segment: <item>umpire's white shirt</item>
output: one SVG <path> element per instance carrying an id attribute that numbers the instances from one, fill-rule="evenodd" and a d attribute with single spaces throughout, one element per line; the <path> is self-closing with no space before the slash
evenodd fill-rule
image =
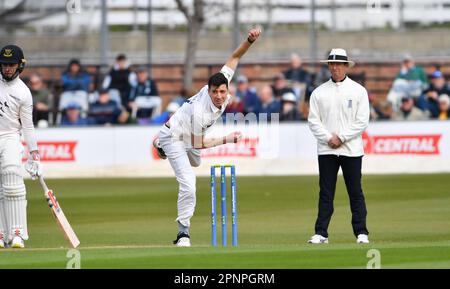
<path id="1" fill-rule="evenodd" d="M 26 142 L 30 151 L 37 150 L 37 146 L 34 127 L 32 119 L 33 103 L 31 92 L 21 79 L 17 77 L 14 80 L 7 82 L 0 78 L 0 137 L 15 136 L 20 136 L 21 130 L 22 130 Z"/>
<path id="2" fill-rule="evenodd" d="M 362 138 L 362 134 L 368 125 L 370 114 L 368 94 L 365 88 L 347 76 L 342 82 L 335 82 L 331 79 L 314 90 L 310 98 L 310 109 L 308 119 L 309 126 L 318 143 L 318 155 L 324 155 L 329 154 L 355 157 L 364 155 L 364 147 Z M 336 133 L 343 143 L 338 149 L 333 149 L 327 145 L 332 136 L 332 133 Z"/>
<path id="3" fill-rule="evenodd" d="M 187 148 L 191 146 L 191 134 L 200 135 L 205 135 L 208 129 L 220 118 L 229 102 L 231 95 L 228 95 L 227 98 L 220 108 L 217 108 L 212 101 L 208 93 L 208 85 L 205 85 L 197 94 L 188 99 L 188 102 L 184 103 L 169 120 L 170 131 L 172 135 L 172 139 L 176 141 L 182 140 Z M 233 70 L 227 66 L 223 66 L 220 72 L 228 79 L 228 82 L 230 82 L 234 74 Z"/>

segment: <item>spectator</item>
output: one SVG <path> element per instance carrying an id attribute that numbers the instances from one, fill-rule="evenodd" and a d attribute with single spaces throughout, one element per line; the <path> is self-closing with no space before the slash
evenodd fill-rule
<path id="1" fill-rule="evenodd" d="M 46 87 L 40 75 L 36 74 L 31 74 L 29 82 L 29 87 L 32 95 L 34 108 L 33 111 L 33 122 L 36 126 L 40 120 L 44 120 L 48 122 L 53 120 L 49 120 L 50 114 L 54 108 L 54 99 L 51 93 Z"/>
<path id="2" fill-rule="evenodd" d="M 402 63 L 401 69 L 399 73 L 396 77 L 396 79 L 404 79 L 408 81 L 419 81 L 421 85 L 421 86 L 424 90 L 428 85 L 428 81 L 427 76 L 424 70 L 421 66 L 416 65 L 414 59 L 409 55 L 405 55 L 405 56 Z"/>
<path id="3" fill-rule="evenodd" d="M 433 66 L 433 72 L 437 71 L 441 71 L 441 64 L 437 63 L 434 63 Z"/>
<path id="4" fill-rule="evenodd" d="M 262 116 L 264 120 L 265 118 L 264 114 L 268 115 L 267 116 L 267 120 L 270 121 L 271 119 L 271 113 L 275 113 L 279 114 L 281 110 L 281 103 L 278 99 L 274 99 L 272 87 L 267 85 L 262 87 L 260 92 L 259 95 L 261 103 L 261 108 L 260 106 L 258 118 L 260 121 Z"/>
<path id="5" fill-rule="evenodd" d="M 60 126 L 84 126 L 88 125 L 88 120 L 80 115 L 81 111 L 81 107 L 78 103 L 74 102 L 68 105 L 64 111 L 63 114 Z"/>
<path id="6" fill-rule="evenodd" d="M 101 125 L 122 124 L 127 122 L 129 114 L 126 110 L 121 108 L 121 107 L 117 102 L 110 99 L 109 92 L 108 90 L 101 90 L 99 93 L 99 97 L 97 101 L 92 104 L 89 111 L 89 115 L 92 120 L 93 124 Z"/>
<path id="7" fill-rule="evenodd" d="M 370 93 L 368 93 L 369 100 L 370 114 L 370 120 L 374 120 L 378 119 L 378 115 L 374 107 L 374 104 L 375 98 L 374 94 Z"/>
<path id="8" fill-rule="evenodd" d="M 411 56 L 406 55 L 402 63 L 400 72 L 399 72 L 394 81 L 391 89 L 388 95 L 388 99 L 393 103 L 394 110 L 397 111 L 400 106 L 400 101 L 404 96 L 408 96 L 417 99 L 428 86 L 428 79 L 426 74 L 424 70 L 421 66 L 417 66 Z"/>
<path id="9" fill-rule="evenodd" d="M 148 69 L 145 67 L 139 67 L 137 71 L 137 81 L 136 85 L 132 87 L 127 103 L 122 103 L 130 112 L 133 107 L 135 98 L 139 96 L 150 96 L 159 97 L 158 89 L 155 81 L 149 78 Z"/>
<path id="10" fill-rule="evenodd" d="M 302 98 L 305 94 L 306 90 L 313 85 L 312 82 L 312 75 L 306 70 L 302 66 L 302 60 L 300 56 L 295 53 L 291 55 L 291 68 L 283 72 L 286 79 L 292 83 L 292 88 L 295 92 L 297 99 Z"/>
<path id="11" fill-rule="evenodd" d="M 431 83 L 428 89 L 420 96 L 418 100 L 417 105 L 421 109 L 429 112 L 431 118 L 437 118 L 439 114 L 439 106 L 438 99 L 440 95 L 445 94 L 450 95 L 450 89 L 446 82 L 444 77 L 441 71 L 437 70 L 432 73 L 431 77 Z"/>
<path id="12" fill-rule="evenodd" d="M 282 97 L 281 107 L 280 121 L 296 121 L 300 120 L 300 115 L 297 108 L 297 100 L 296 96 L 291 92 L 287 92 L 289 93 L 285 93 Z"/>
<path id="13" fill-rule="evenodd" d="M 394 112 L 393 107 L 391 102 L 387 100 L 383 100 L 376 103 L 373 106 L 373 108 L 377 116 L 376 119 L 379 120 L 388 120 L 392 119 Z"/>
<path id="14" fill-rule="evenodd" d="M 438 100 L 439 106 L 439 112 L 438 119 L 441 120 L 446 120 L 450 119 L 450 99 L 449 95 L 445 94 L 441 94 L 443 95 L 440 95 Z"/>
<path id="15" fill-rule="evenodd" d="M 418 108 L 414 106 L 414 101 L 412 97 L 408 96 L 404 96 L 401 100 L 401 103 L 400 110 L 396 112 L 394 116 L 394 120 L 400 120 L 411 121 L 424 120 L 427 118 L 424 112 L 422 111 Z"/>
<path id="16" fill-rule="evenodd" d="M 236 87 L 233 83 L 229 83 L 229 94 L 232 96 L 224 112 L 225 114 L 230 113 L 234 114 L 239 113 L 244 113 L 244 103 L 240 97 L 236 95 Z"/>
<path id="17" fill-rule="evenodd" d="M 319 70 L 316 77 L 315 78 L 313 86 L 318 86 L 325 82 L 331 78 L 331 74 L 326 63 L 321 63 Z M 329 55 L 331 51 L 330 49 L 329 52 L 328 50 L 325 57 L 326 59 Z"/>
<path id="18" fill-rule="evenodd" d="M 161 124 L 161 125 L 167 122 L 170 118 L 180 107 L 180 106 L 177 102 L 173 101 L 168 105 L 168 106 L 166 110 L 159 115 L 153 118 L 150 122 L 146 122 L 146 121 L 141 119 L 140 121 L 138 118 L 138 123 L 141 124 L 148 124 L 146 123 L 155 124 Z"/>
<path id="19" fill-rule="evenodd" d="M 125 55 L 124 54 L 120 54 L 116 57 L 116 61 L 113 67 L 105 78 L 102 85 L 103 89 L 117 89 L 120 93 L 122 105 L 126 105 L 129 101 L 131 89 L 135 85 L 137 81 L 135 73 L 130 70 L 129 64 Z"/>
<path id="20" fill-rule="evenodd" d="M 254 113 L 257 115 L 259 111 L 258 110 L 261 105 L 260 100 L 257 94 L 255 89 L 249 86 L 249 83 L 247 78 L 245 75 L 241 75 L 237 78 L 237 82 L 236 97 L 238 97 L 243 101 L 244 105 L 244 114 L 250 113 Z"/>
<path id="21" fill-rule="evenodd" d="M 286 80 L 283 73 L 279 73 L 275 76 L 273 86 L 272 84 L 273 95 L 277 100 L 281 100 L 282 97 L 284 93 L 291 92 L 295 94 L 295 92 L 289 87 L 288 86 Z"/>
<path id="22" fill-rule="evenodd" d="M 302 61 L 301 57 L 297 54 L 295 54 L 295 53 L 291 55 L 291 68 L 283 72 L 285 78 L 294 82 L 307 83 L 305 84 L 311 85 L 311 74 L 306 70 L 302 67 Z"/>
<path id="23" fill-rule="evenodd" d="M 72 59 L 69 63 L 66 71 L 61 75 L 62 87 L 63 91 L 74 91 L 81 90 L 89 93 L 92 82 L 91 76 L 83 69 L 79 60 L 77 59 Z"/>
<path id="24" fill-rule="evenodd" d="M 183 87 L 181 90 L 179 95 L 172 100 L 177 103 L 178 103 L 180 107 L 186 102 L 187 102 L 189 98 L 196 94 L 196 93 L 197 92 L 192 89 L 187 89 Z"/>

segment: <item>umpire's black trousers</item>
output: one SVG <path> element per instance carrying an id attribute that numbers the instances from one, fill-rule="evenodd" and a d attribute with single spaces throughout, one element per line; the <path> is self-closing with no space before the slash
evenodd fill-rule
<path id="1" fill-rule="evenodd" d="M 366 217 L 367 213 L 364 196 L 361 185 L 361 176 L 362 156 L 358 157 L 351 157 L 332 155 L 319 155 L 318 159 L 319 163 L 320 185 L 319 211 L 315 227 L 315 233 L 328 238 L 328 227 L 334 210 L 333 203 L 334 198 L 338 172 L 341 166 L 347 190 L 349 196 L 352 215 L 352 225 L 355 236 L 362 234 L 369 234 L 366 225 Z"/>

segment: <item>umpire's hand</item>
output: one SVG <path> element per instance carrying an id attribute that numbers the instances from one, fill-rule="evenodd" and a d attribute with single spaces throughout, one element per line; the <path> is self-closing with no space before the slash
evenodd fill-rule
<path id="1" fill-rule="evenodd" d="M 336 149 L 340 147 L 342 144 L 342 142 L 339 137 L 335 134 L 333 134 L 331 139 L 330 139 L 328 143 L 329 147 L 333 148 L 331 149 Z"/>

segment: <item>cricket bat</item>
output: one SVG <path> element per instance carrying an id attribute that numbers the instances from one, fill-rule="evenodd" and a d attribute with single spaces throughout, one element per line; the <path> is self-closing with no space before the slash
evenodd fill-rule
<path id="1" fill-rule="evenodd" d="M 59 226 L 62 230 L 66 238 L 70 243 L 73 248 L 76 248 L 80 243 L 80 242 L 67 219 L 64 214 L 52 190 L 48 188 L 44 180 L 43 176 L 39 176 L 39 179 L 49 206 Z"/>

